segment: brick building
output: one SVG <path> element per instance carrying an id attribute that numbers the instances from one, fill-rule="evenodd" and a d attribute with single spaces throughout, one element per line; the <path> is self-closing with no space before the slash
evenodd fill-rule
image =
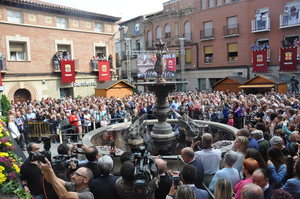
<path id="1" fill-rule="evenodd" d="M 177 80 L 180 73 L 180 38 L 184 38 L 184 78 L 189 81 L 188 89 L 211 89 L 211 85 L 223 78 L 227 76 L 239 75 L 250 78 L 257 73 L 253 71 L 252 62 L 252 58 L 253 49 L 259 47 L 268 49 L 268 65 L 266 73 L 281 78 L 279 79 L 288 80 L 294 75 L 300 80 L 299 68 L 300 69 L 299 61 L 296 60 L 296 70 L 281 70 L 279 57 L 284 37 L 292 46 L 296 38 L 299 42 L 300 28 L 300 0 L 293 1 L 289 0 L 277 1 L 273 0 L 171 0 L 164 3 L 164 7 L 162 11 L 147 17 L 144 26 L 145 46 L 148 50 L 153 48 L 153 44 L 157 39 L 161 39 L 166 42 L 170 50 L 178 51 L 177 56 Z"/>
<path id="2" fill-rule="evenodd" d="M 37 0 L 5 0 L 0 2 L 0 28 L 1 32 L 0 37 L 1 69 L 3 88 L 2 92 L 8 96 L 10 100 L 15 99 L 21 101 L 32 99 L 39 99 L 49 97 L 57 98 L 67 96 L 86 96 L 95 94 L 95 89 L 98 83 L 98 71 L 91 67 L 91 59 L 94 55 L 106 58 L 110 55 L 114 55 L 115 50 L 113 38 L 116 27 L 116 23 L 120 18 L 81 10 L 49 3 Z M 74 83 L 63 84 L 61 80 L 62 79 L 61 70 L 53 67 L 53 56 L 57 51 L 64 54 L 69 53 L 70 59 L 75 60 L 76 78 Z"/>

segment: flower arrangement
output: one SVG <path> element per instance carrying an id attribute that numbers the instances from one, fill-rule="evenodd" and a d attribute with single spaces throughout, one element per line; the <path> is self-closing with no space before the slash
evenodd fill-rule
<path id="1" fill-rule="evenodd" d="M 31 199 L 31 195 L 30 194 L 25 192 L 25 191 L 20 184 L 20 180 L 19 177 L 21 160 L 20 159 L 14 152 L 15 148 L 12 144 L 12 141 L 6 128 L 4 122 L 0 120 L 0 193 L 9 194 L 13 194 L 17 195 L 20 199 Z"/>

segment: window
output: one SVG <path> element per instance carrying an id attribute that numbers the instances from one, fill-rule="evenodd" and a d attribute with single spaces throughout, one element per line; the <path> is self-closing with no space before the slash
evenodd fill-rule
<path id="1" fill-rule="evenodd" d="M 225 4 L 227 4 L 231 2 L 231 0 L 225 0 Z"/>
<path id="2" fill-rule="evenodd" d="M 200 92 L 202 90 L 206 90 L 206 79 L 204 78 L 199 78 L 198 81 L 198 85 Z"/>
<path id="3" fill-rule="evenodd" d="M 58 17 L 56 19 L 56 23 L 58 28 L 64 28 L 64 29 L 68 28 L 67 18 L 66 20 L 66 18 Z"/>
<path id="4" fill-rule="evenodd" d="M 298 42 L 299 40 L 299 36 L 285 36 L 285 38 L 291 45 L 295 45 L 294 44 L 296 38 Z"/>
<path id="5" fill-rule="evenodd" d="M 201 4 L 202 10 L 206 9 L 207 7 L 207 0 L 201 0 Z"/>
<path id="6" fill-rule="evenodd" d="M 162 29 L 159 25 L 156 29 L 156 38 L 157 40 L 162 39 Z"/>
<path id="7" fill-rule="evenodd" d="M 176 21 L 174 25 L 175 27 L 175 36 L 178 36 L 179 34 L 179 23 L 177 22 Z"/>
<path id="8" fill-rule="evenodd" d="M 186 49 L 185 52 L 185 63 L 187 64 L 191 64 L 192 62 L 192 50 L 190 49 Z"/>
<path id="9" fill-rule="evenodd" d="M 95 46 L 95 56 L 101 59 L 106 59 L 107 58 L 106 55 L 106 47 Z"/>
<path id="10" fill-rule="evenodd" d="M 140 44 L 140 40 L 136 40 L 136 50 L 140 50 L 141 48 Z"/>
<path id="11" fill-rule="evenodd" d="M 217 6 L 221 6 L 223 4 L 223 0 L 217 0 Z"/>
<path id="12" fill-rule="evenodd" d="M 147 40 L 148 38 L 147 43 L 147 47 L 152 47 L 152 33 L 153 32 L 149 31 L 147 33 Z"/>
<path id="13" fill-rule="evenodd" d="M 57 52 L 64 58 L 62 59 L 66 59 L 68 60 L 72 59 L 71 54 L 71 45 L 65 44 L 57 44 Z"/>
<path id="14" fill-rule="evenodd" d="M 23 23 L 23 15 L 21 11 L 11 10 L 7 10 L 7 20 L 8 22 L 17 23 Z"/>
<path id="15" fill-rule="evenodd" d="M 208 7 L 211 8 L 215 6 L 215 0 L 209 0 L 209 4 Z"/>
<path id="16" fill-rule="evenodd" d="M 191 40 L 192 39 L 191 32 L 191 24 L 188 20 L 186 23 L 185 21 L 184 28 L 185 31 L 184 36 L 186 40 Z"/>
<path id="17" fill-rule="evenodd" d="M 237 43 L 231 43 L 227 44 L 228 57 L 228 61 L 237 61 L 238 59 L 238 47 Z"/>
<path id="18" fill-rule="evenodd" d="M 238 28 L 236 27 L 238 27 L 238 23 L 236 22 L 238 21 L 236 16 L 232 17 L 228 17 L 227 19 L 227 23 L 228 29 Z"/>
<path id="19" fill-rule="evenodd" d="M 167 24 L 165 26 L 165 38 L 170 38 L 171 36 L 170 30 L 170 26 L 171 25 Z"/>
<path id="20" fill-rule="evenodd" d="M 211 46 L 205 46 L 204 49 L 204 63 L 212 63 L 213 59 L 213 47 Z"/>
<path id="21" fill-rule="evenodd" d="M 210 36 L 214 35 L 213 34 L 213 25 L 212 21 L 208 21 L 210 22 L 205 22 L 203 23 L 204 31 L 204 35 L 205 37 Z"/>
<path id="22" fill-rule="evenodd" d="M 14 42 L 10 41 L 9 43 L 10 55 L 10 60 L 13 61 L 23 61 L 27 60 L 27 49 L 26 42 Z"/>
<path id="23" fill-rule="evenodd" d="M 104 32 L 104 27 L 103 23 L 95 23 L 95 32 Z"/>

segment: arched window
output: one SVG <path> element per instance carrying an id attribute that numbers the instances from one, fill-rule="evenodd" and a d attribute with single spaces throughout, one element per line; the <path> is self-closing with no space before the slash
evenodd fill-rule
<path id="1" fill-rule="evenodd" d="M 185 21 L 184 27 L 185 33 L 184 31 L 184 36 L 186 40 L 191 40 L 192 37 L 191 32 L 191 24 L 188 20 L 186 23 Z"/>
<path id="2" fill-rule="evenodd" d="M 157 40 L 162 39 L 162 29 L 159 25 L 156 29 L 156 38 Z"/>
<path id="3" fill-rule="evenodd" d="M 170 30 L 171 32 L 170 27 L 170 25 L 168 24 L 166 24 L 164 30 L 165 28 L 165 38 L 170 38 L 171 36 Z"/>
<path id="4" fill-rule="evenodd" d="M 152 31 L 148 31 L 147 34 L 147 40 L 148 38 L 147 43 L 147 47 L 152 47 Z"/>

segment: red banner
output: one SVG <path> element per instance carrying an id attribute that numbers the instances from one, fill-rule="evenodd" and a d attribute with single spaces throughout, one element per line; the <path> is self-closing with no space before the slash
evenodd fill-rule
<path id="1" fill-rule="evenodd" d="M 267 67 L 268 55 L 268 51 L 266 50 L 254 50 L 253 52 L 252 50 L 253 67 L 253 72 L 267 72 Z"/>
<path id="2" fill-rule="evenodd" d="M 166 65 L 167 71 L 176 71 L 176 58 L 166 58 Z"/>
<path id="3" fill-rule="evenodd" d="M 281 48 L 280 51 L 280 71 L 296 71 L 297 69 L 297 47 L 290 47 L 288 48 Z"/>
<path id="4" fill-rule="evenodd" d="M 109 81 L 110 79 L 110 65 L 109 61 L 98 61 L 98 70 L 99 74 L 98 75 L 99 81 Z"/>
<path id="5" fill-rule="evenodd" d="M 60 61 L 61 71 L 62 79 L 62 83 L 70 83 L 75 82 L 75 64 L 74 60 L 62 60 Z"/>

